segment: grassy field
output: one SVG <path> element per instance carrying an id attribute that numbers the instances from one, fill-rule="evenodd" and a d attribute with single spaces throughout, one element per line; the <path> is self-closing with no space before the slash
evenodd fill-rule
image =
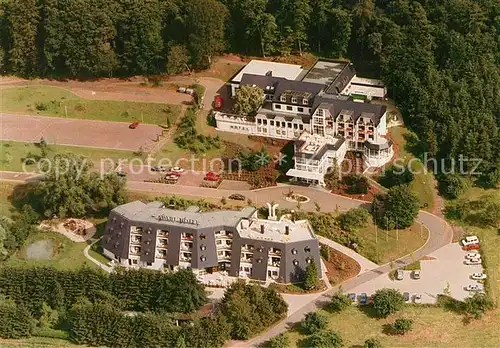
<path id="1" fill-rule="evenodd" d="M 445 311 L 440 308 L 429 306 L 417 307 L 409 304 L 404 310 L 384 319 L 375 318 L 368 308 L 362 308 L 352 307 L 343 312 L 335 314 L 324 312 L 329 318 L 329 328 L 339 332 L 343 339 L 345 347 L 362 347 L 365 340 L 374 337 L 379 339 L 383 347 L 421 347 L 446 348 L 453 347 L 457 348 L 474 347 L 499 347 L 498 323 L 500 318 L 500 311 L 488 313 L 483 319 L 464 325 L 463 317 L 454 313 Z M 402 317 L 411 318 L 414 322 L 414 330 L 403 336 L 384 334 L 385 325 L 392 324 L 394 320 Z M 291 342 L 291 347 L 307 347 L 306 335 L 301 334 L 299 330 L 295 329 L 287 333 Z"/>
<path id="2" fill-rule="evenodd" d="M 434 205 L 434 199 L 433 176 L 431 172 L 425 173 L 423 163 L 419 160 L 412 160 L 416 158 L 409 150 L 408 138 L 412 138 L 413 134 L 409 130 L 403 127 L 394 127 L 390 129 L 390 134 L 394 143 L 399 145 L 400 152 L 399 157 L 403 159 L 406 166 L 412 159 L 410 166 L 415 175 L 414 179 L 410 186 L 411 190 L 418 196 L 422 204 L 427 203 L 428 207 L 424 209 L 431 212 Z"/>
<path id="3" fill-rule="evenodd" d="M 425 228 L 421 228 L 420 224 L 415 223 L 414 225 L 406 229 L 397 231 L 395 230 L 386 231 L 379 228 L 377 229 L 375 225 L 371 224 L 366 228 L 356 233 L 362 242 L 358 252 L 362 255 L 379 264 L 383 264 L 409 254 L 421 247 L 427 241 L 429 231 Z M 374 237 L 377 233 L 377 239 Z"/>
<path id="4" fill-rule="evenodd" d="M 30 348 L 53 347 L 87 347 L 89 346 L 72 344 L 66 340 L 53 338 L 41 337 L 33 337 L 25 339 L 0 339 L 0 347 L 5 348 Z"/>
<path id="5" fill-rule="evenodd" d="M 41 149 L 36 145 L 32 143 L 27 143 L 8 141 L 0 141 L 0 170 L 7 171 L 23 171 L 23 163 L 26 158 L 41 156 Z M 96 168 L 100 167 L 101 159 L 110 159 L 116 162 L 120 159 L 130 159 L 138 157 L 133 152 L 127 151 L 90 148 L 58 145 L 50 145 L 47 149 L 47 158 L 52 158 L 58 153 L 69 153 L 69 152 L 87 157 L 93 161 Z M 25 167 L 27 171 L 36 171 L 36 164 L 27 164 Z"/>
<path id="6" fill-rule="evenodd" d="M 88 243 L 77 243 L 70 240 L 64 236 L 54 232 L 39 232 L 29 237 L 24 246 L 17 254 L 12 256 L 6 261 L 2 263 L 2 266 L 22 267 L 51 266 L 57 269 L 76 269 L 86 265 L 93 267 L 98 267 L 84 257 L 83 251 L 87 244 Z M 34 260 L 25 258 L 26 248 L 28 246 L 32 243 L 41 240 L 52 240 L 56 246 L 54 256 L 49 260 Z"/>
<path id="7" fill-rule="evenodd" d="M 137 120 L 145 123 L 156 124 L 167 124 L 167 118 L 173 124 L 181 112 L 181 107 L 177 105 L 173 105 L 157 103 L 147 103 L 123 101 L 111 101 L 91 100 L 83 99 L 69 91 L 61 88 L 48 86 L 29 86 L 25 87 L 7 88 L 1 90 L 2 96 L 2 104 L 0 111 L 5 112 L 25 114 L 33 114 L 45 116 L 62 117 L 123 122 L 130 122 Z"/>

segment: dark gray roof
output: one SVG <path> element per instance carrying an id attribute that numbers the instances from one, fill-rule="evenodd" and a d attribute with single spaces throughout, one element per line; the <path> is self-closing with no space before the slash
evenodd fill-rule
<path id="1" fill-rule="evenodd" d="M 355 75 L 356 73 L 352 64 L 353 63 L 350 63 L 345 66 L 335 79 L 329 86 L 326 90 L 325 92 L 329 94 L 340 94 L 345 87 L 346 87 Z"/>
<path id="2" fill-rule="evenodd" d="M 376 104 L 355 102 L 351 100 L 344 100 L 336 98 L 332 98 L 323 96 L 319 96 L 315 98 L 312 110 L 313 114 L 320 105 L 323 108 L 328 109 L 334 118 L 335 120 L 342 110 L 349 110 L 353 111 L 353 121 L 356 122 L 363 112 L 363 117 L 369 117 L 373 121 L 375 125 L 379 124 L 381 118 L 386 111 L 386 106 Z"/>
<path id="3" fill-rule="evenodd" d="M 310 106 L 312 101 L 316 96 L 324 87 L 323 85 L 307 82 L 299 81 L 295 81 L 283 79 L 277 84 L 274 95 L 273 100 L 275 102 L 280 102 L 280 98 L 282 94 L 286 91 L 291 91 L 310 94 L 310 96 L 308 99 L 309 103 L 305 106 Z M 287 99 L 286 103 L 292 104 L 291 101 L 291 97 L 287 95 Z M 302 106 L 302 100 L 298 100 L 298 104 L 296 105 Z"/>
<path id="4" fill-rule="evenodd" d="M 271 86 L 276 88 L 276 85 L 281 81 L 288 81 L 283 78 L 275 77 L 268 75 L 263 76 L 261 75 L 248 74 L 244 73 L 241 79 L 240 86 L 247 85 L 255 85 L 261 88 L 268 93 L 274 93 L 274 90 L 266 90 L 266 87 Z"/>

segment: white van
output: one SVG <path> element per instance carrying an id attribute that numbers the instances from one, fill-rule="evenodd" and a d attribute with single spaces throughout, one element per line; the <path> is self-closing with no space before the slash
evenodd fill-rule
<path id="1" fill-rule="evenodd" d="M 479 244 L 479 240 L 477 236 L 466 236 L 461 242 L 463 246 L 465 246 L 473 244 Z"/>

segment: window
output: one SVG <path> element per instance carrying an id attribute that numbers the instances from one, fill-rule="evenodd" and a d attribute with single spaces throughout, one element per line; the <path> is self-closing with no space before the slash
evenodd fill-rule
<path id="1" fill-rule="evenodd" d="M 257 119 L 257 124 L 262 124 L 262 120 L 261 119 Z"/>
<path id="2" fill-rule="evenodd" d="M 275 108 L 277 109 L 281 109 L 281 105 L 279 104 L 275 104 Z"/>
<path id="3" fill-rule="evenodd" d="M 282 102 L 286 102 L 286 96 L 285 95 L 281 95 L 280 100 Z"/>
<path id="4" fill-rule="evenodd" d="M 202 262 L 206 261 L 206 257 L 205 256 L 201 256 L 200 259 Z"/>
<path id="5" fill-rule="evenodd" d="M 287 107 L 287 111 L 293 111 L 293 107 L 291 106 L 287 106 L 286 109 Z"/>
<path id="6" fill-rule="evenodd" d="M 200 248 L 203 252 L 204 251 L 206 250 L 206 246 L 205 245 L 201 245 Z"/>
<path id="7" fill-rule="evenodd" d="M 323 116 L 324 114 L 323 109 L 318 109 L 316 113 L 318 116 Z"/>
<path id="8" fill-rule="evenodd" d="M 206 239 L 206 235 L 202 234 L 199 236 L 200 240 L 205 240 Z"/>
<path id="9" fill-rule="evenodd" d="M 263 259 L 262 258 L 258 258 L 257 261 L 257 263 L 262 263 L 263 261 Z"/>
<path id="10" fill-rule="evenodd" d="M 312 264 L 312 258 L 308 257 L 307 259 L 306 257 L 306 263 L 310 264 L 311 262 Z"/>
<path id="11" fill-rule="evenodd" d="M 271 127 L 272 126 L 274 126 L 274 122 L 272 119 L 270 122 Z"/>
<path id="12" fill-rule="evenodd" d="M 288 128 L 292 128 L 292 123 L 290 122 L 288 122 Z"/>
<path id="13" fill-rule="evenodd" d="M 304 98 L 302 102 L 303 104 L 304 105 L 308 105 L 308 99 Z"/>
<path id="14" fill-rule="evenodd" d="M 302 130 L 303 130 L 303 125 L 301 124 L 299 124 L 299 129 Z"/>
<path id="15" fill-rule="evenodd" d="M 132 262 L 132 264 L 137 265 L 138 264 L 138 260 L 137 259 L 133 259 Z"/>
<path id="16" fill-rule="evenodd" d="M 291 250 L 291 252 L 294 256 L 295 255 L 298 253 L 297 248 L 296 250 L 295 248 Z"/>
<path id="17" fill-rule="evenodd" d="M 299 265 L 299 261 L 295 259 L 294 261 L 293 259 L 293 265 L 298 266 Z"/>
<path id="18" fill-rule="evenodd" d="M 307 245 L 304 249 L 304 251 L 309 253 L 310 251 L 311 253 L 311 248 L 308 246 Z"/>
<path id="19" fill-rule="evenodd" d="M 298 112 L 304 112 L 304 108 L 303 107 L 299 107 L 297 108 Z"/>
<path id="20" fill-rule="evenodd" d="M 286 122 L 281 122 L 281 127 L 286 127 Z"/>
<path id="21" fill-rule="evenodd" d="M 296 104 L 297 102 L 297 98 L 296 97 L 292 97 L 291 99 L 291 103 L 292 103 Z"/>
<path id="22" fill-rule="evenodd" d="M 152 266 L 152 263 L 151 262 L 147 262 L 147 266 Z"/>
<path id="23" fill-rule="evenodd" d="M 267 125 L 267 119 L 264 119 L 263 121 L 262 119 L 263 125 Z"/>
<path id="24" fill-rule="evenodd" d="M 298 128 L 298 124 L 294 123 L 296 124 L 293 124 L 294 127 L 293 127 L 296 131 Z"/>

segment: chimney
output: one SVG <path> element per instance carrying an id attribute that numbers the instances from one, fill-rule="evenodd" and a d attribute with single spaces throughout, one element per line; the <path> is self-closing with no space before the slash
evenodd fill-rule
<path id="1" fill-rule="evenodd" d="M 261 229 L 261 233 L 264 234 L 265 232 L 265 226 L 262 224 L 260 225 Z"/>
<path id="2" fill-rule="evenodd" d="M 285 235 L 289 235 L 290 229 L 289 231 L 289 227 L 287 224 L 285 227 Z"/>

